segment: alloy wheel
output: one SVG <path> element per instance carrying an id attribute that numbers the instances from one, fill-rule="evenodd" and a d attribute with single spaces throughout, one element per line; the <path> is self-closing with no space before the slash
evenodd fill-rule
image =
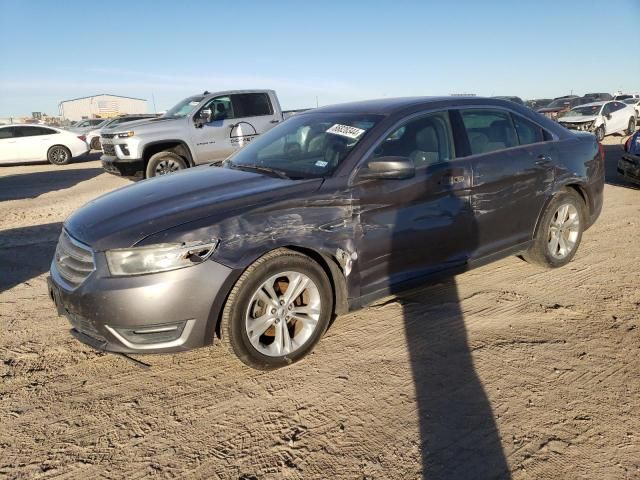
<path id="1" fill-rule="evenodd" d="M 548 243 L 549 251 L 554 258 L 559 259 L 565 259 L 574 249 L 580 233 L 580 217 L 577 209 L 572 203 L 566 203 L 559 207 L 552 218 L 549 228 Z"/>
<path id="2" fill-rule="evenodd" d="M 156 175 L 163 175 L 175 172 L 181 169 L 181 165 L 176 161 L 172 159 L 167 159 L 165 160 L 161 160 L 156 167 L 155 170 Z"/>
<path id="3" fill-rule="evenodd" d="M 68 159 L 68 155 L 67 150 L 61 147 L 56 147 L 50 152 L 51 160 L 56 164 L 65 162 Z"/>
<path id="4" fill-rule="evenodd" d="M 267 356 L 278 357 L 291 354 L 303 346 L 315 332 L 320 318 L 321 306 L 321 299 L 318 287 L 309 277 L 299 272 L 287 271 L 269 277 L 254 293 L 250 300 L 245 316 L 245 326 L 247 336 L 252 346 L 259 352 Z"/>

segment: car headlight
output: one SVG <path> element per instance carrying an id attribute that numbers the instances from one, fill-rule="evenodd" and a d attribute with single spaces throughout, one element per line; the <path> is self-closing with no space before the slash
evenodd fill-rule
<path id="1" fill-rule="evenodd" d="M 204 262 L 214 252 L 218 244 L 218 240 L 211 240 L 206 242 L 174 243 L 168 243 L 123 249 L 114 249 L 105 252 L 109 269 L 112 275 L 121 276 L 154 273 L 189 267 Z"/>
<path id="2" fill-rule="evenodd" d="M 134 136 L 135 132 L 133 131 L 128 131 L 126 132 L 121 132 L 116 134 L 117 137 L 120 138 L 126 138 Z"/>

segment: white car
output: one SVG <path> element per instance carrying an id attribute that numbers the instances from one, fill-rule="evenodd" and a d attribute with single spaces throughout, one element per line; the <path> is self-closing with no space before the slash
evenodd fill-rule
<path id="1" fill-rule="evenodd" d="M 74 133 L 81 134 L 86 134 L 92 130 L 101 128 L 111 119 L 96 118 L 98 119 L 86 119 L 79 122 L 68 128 L 68 130 Z"/>
<path id="2" fill-rule="evenodd" d="M 637 113 L 633 106 L 619 101 L 613 101 L 595 102 L 574 107 L 557 120 L 564 127 L 575 130 L 589 131 L 595 133 L 599 142 L 607 135 L 618 133 L 632 134 L 635 130 Z"/>
<path id="3" fill-rule="evenodd" d="M 623 100 L 623 103 L 633 106 L 636 112 L 636 120 L 640 120 L 640 98 L 630 98 Z"/>
<path id="4" fill-rule="evenodd" d="M 79 136 L 71 132 L 47 126 L 13 124 L 0 126 L 0 164 L 48 160 L 52 164 L 61 165 L 69 163 L 72 158 L 85 154 L 88 150 L 88 146 L 83 136 Z"/>

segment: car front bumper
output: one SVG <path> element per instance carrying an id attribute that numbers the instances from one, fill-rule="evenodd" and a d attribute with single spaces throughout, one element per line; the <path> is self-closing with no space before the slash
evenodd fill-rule
<path id="1" fill-rule="evenodd" d="M 101 159 L 102 166 L 105 171 L 112 174 L 120 176 L 129 177 L 142 178 L 144 175 L 144 162 L 140 159 L 132 159 L 122 160 L 115 156 L 103 155 L 102 154 Z"/>
<path id="2" fill-rule="evenodd" d="M 620 175 L 626 178 L 635 183 L 640 184 L 640 155 L 625 154 L 618 161 L 617 170 Z"/>
<path id="3" fill-rule="evenodd" d="M 173 271 L 134 276 L 113 277 L 109 275 L 105 259 L 96 256 L 96 269 L 75 290 L 69 287 L 56 269 L 55 260 L 51 266 L 50 275 L 47 279 L 49 294 L 56 306 L 59 315 L 65 316 L 71 324 L 71 333 L 81 341 L 99 350 L 124 353 L 160 353 L 182 351 L 211 344 L 214 338 L 216 325 L 227 295 L 237 277 L 233 270 L 212 260 L 208 260 L 198 265 Z"/>

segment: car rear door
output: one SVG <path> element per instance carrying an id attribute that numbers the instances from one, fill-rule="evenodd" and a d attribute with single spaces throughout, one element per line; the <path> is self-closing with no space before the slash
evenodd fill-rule
<path id="1" fill-rule="evenodd" d="M 362 296 L 383 290 L 392 291 L 393 285 L 465 263 L 473 246 L 472 213 L 469 200 L 471 181 L 471 170 L 468 160 L 456 158 L 448 115 L 447 111 L 415 115 L 395 126 L 364 160 L 363 166 L 369 161 L 388 156 L 404 157 L 412 161 L 417 169 L 414 177 L 403 179 L 355 180 L 353 194 L 357 200 L 362 237 L 358 250 L 358 258 Z"/>
<path id="2" fill-rule="evenodd" d="M 554 177 L 553 158 L 554 154 L 550 134 L 532 121 L 505 108 L 463 108 L 454 112 L 461 120 L 456 124 L 463 128 L 470 155 L 469 159 L 473 173 L 471 203 L 474 214 L 474 224 L 477 231 L 477 245 L 472 258 L 480 258 L 523 243 L 531 239 L 539 215 L 552 189 Z"/>
<path id="3" fill-rule="evenodd" d="M 257 136 L 267 131 L 277 124 L 280 120 L 278 111 L 273 105 L 267 92 L 260 92 L 256 93 L 243 93 L 231 95 L 235 117 L 235 123 L 229 130 L 231 147 L 235 150 L 247 144 Z"/>

